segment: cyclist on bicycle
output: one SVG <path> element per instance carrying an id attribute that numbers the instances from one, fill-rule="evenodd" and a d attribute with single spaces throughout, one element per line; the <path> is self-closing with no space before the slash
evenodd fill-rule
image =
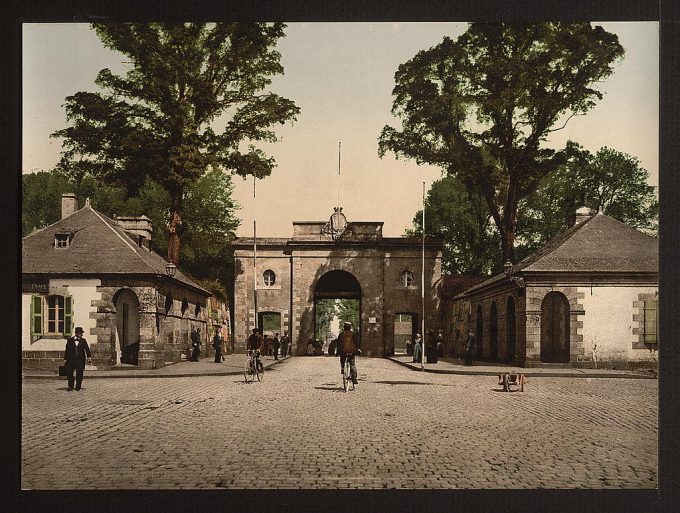
<path id="1" fill-rule="evenodd" d="M 338 338 L 338 350 L 340 357 L 341 373 L 343 373 L 345 361 L 348 360 L 350 367 L 350 376 L 352 381 L 355 385 L 358 383 L 357 378 L 357 370 L 355 360 L 355 354 L 362 354 L 359 346 L 360 344 L 352 330 L 352 322 L 346 321 L 343 326 L 343 331 Z"/>
<path id="2" fill-rule="evenodd" d="M 253 333 L 249 336 L 248 341 L 248 345 L 249 355 L 252 350 L 254 352 L 256 360 L 256 364 L 259 370 L 263 370 L 263 364 L 260 357 L 263 346 L 263 337 L 261 331 L 257 328 L 253 328 Z"/>

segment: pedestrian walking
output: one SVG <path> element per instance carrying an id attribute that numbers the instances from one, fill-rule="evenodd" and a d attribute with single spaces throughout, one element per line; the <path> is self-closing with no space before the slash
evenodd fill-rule
<path id="1" fill-rule="evenodd" d="M 289 348 L 289 338 L 287 334 L 284 334 L 281 339 L 281 353 L 282 357 L 284 357 L 288 356 Z"/>
<path id="2" fill-rule="evenodd" d="M 264 354 L 268 356 L 271 356 L 271 340 L 268 335 L 264 335 Z"/>
<path id="3" fill-rule="evenodd" d="M 418 363 L 420 363 L 422 359 L 422 342 L 420 334 L 417 334 L 414 342 L 413 357 L 413 362 Z"/>
<path id="4" fill-rule="evenodd" d="M 407 339 L 405 345 L 406 343 L 406 355 L 408 356 L 412 356 L 413 354 L 413 345 L 410 339 Z"/>
<path id="5" fill-rule="evenodd" d="M 81 389 L 86 361 L 87 356 L 87 363 L 91 363 L 91 351 L 87 342 L 83 335 L 84 331 L 82 327 L 75 327 L 75 336 L 68 338 L 66 343 L 64 360 L 67 369 L 68 391 L 74 390 L 74 371 L 75 373 L 75 390 L 78 391 Z"/>
<path id="6" fill-rule="evenodd" d="M 191 335 L 192 348 L 191 361 L 198 362 L 200 353 L 200 347 L 202 344 L 200 337 L 200 328 L 195 328 L 197 329 L 192 330 Z"/>
<path id="7" fill-rule="evenodd" d="M 222 335 L 220 330 L 218 329 L 215 334 L 213 340 L 213 346 L 215 350 L 215 358 L 214 363 L 222 363 L 222 348 L 223 340 Z"/>
<path id="8" fill-rule="evenodd" d="M 278 356 L 280 345 L 279 335 L 280 334 L 276 333 L 272 343 L 272 348 L 275 361 L 276 360 L 278 360 Z"/>
<path id="9" fill-rule="evenodd" d="M 470 329 L 468 329 L 467 332 L 466 344 L 465 363 L 467 366 L 472 365 L 473 357 L 474 352 L 476 344 L 476 337 L 472 333 Z"/>

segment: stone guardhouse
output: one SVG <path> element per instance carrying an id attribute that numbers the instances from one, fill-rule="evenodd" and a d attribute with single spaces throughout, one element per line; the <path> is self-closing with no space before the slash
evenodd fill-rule
<path id="1" fill-rule="evenodd" d="M 180 361 L 188 348 L 191 329 L 201 328 L 206 348 L 207 302 L 210 293 L 150 249 L 152 223 L 146 216 L 109 218 L 90 207 L 89 199 L 80 210 L 74 193 L 62 196 L 62 220 L 22 238 L 22 364 L 25 369 L 55 370 L 63 363 L 65 339 L 72 335 L 76 326 L 82 326 L 92 351 L 93 366 L 105 369 L 129 365 L 141 368 L 159 368 L 167 363 Z"/>
<path id="2" fill-rule="evenodd" d="M 508 262 L 503 272 L 470 287 L 450 300 L 444 299 L 444 306 L 450 313 L 448 322 L 462 334 L 468 328 L 477 335 L 477 359 L 507 362 L 529 367 L 543 365 L 628 368 L 657 364 L 658 334 L 658 239 L 626 225 L 600 212 L 595 213 L 585 206 L 576 211 L 576 223 L 514 266 Z M 464 355 L 464 345 L 460 341 L 455 347 L 456 356 Z"/>
<path id="3" fill-rule="evenodd" d="M 439 329 L 439 283 L 441 279 L 442 241 L 426 238 L 424 246 L 425 293 L 423 302 L 421 286 L 423 263 L 423 242 L 421 238 L 387 237 L 382 236 L 383 222 L 347 221 L 341 207 L 336 207 L 329 221 L 293 221 L 293 237 L 287 238 L 240 238 L 233 243 L 235 253 L 234 316 L 235 350 L 244 350 L 247 339 L 256 324 L 261 327 L 264 314 L 280 315 L 280 332 L 290 335 L 292 354 L 304 355 L 309 341 L 315 337 L 316 304 L 319 299 L 359 299 L 359 326 L 354 326 L 354 331 L 360 337 L 363 356 L 380 356 L 395 354 L 395 339 L 403 330 L 401 318 L 410 318 L 412 337 L 420 331 L 424 303 L 425 331 Z"/>

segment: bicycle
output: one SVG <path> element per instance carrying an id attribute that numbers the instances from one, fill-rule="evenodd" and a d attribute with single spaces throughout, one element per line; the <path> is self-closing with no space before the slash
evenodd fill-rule
<path id="1" fill-rule="evenodd" d="M 259 350 L 248 350 L 248 358 L 245 363 L 244 373 L 245 381 L 248 382 L 253 382 L 256 378 L 258 382 L 263 380 L 264 368 L 262 363 L 258 361 L 260 354 Z"/>
<path id="2" fill-rule="evenodd" d="M 351 377 L 351 373 L 350 360 L 348 356 L 344 362 L 343 370 L 342 374 L 343 386 L 343 390 L 347 393 L 348 389 L 352 390 L 356 389 L 354 383 Z M 351 384 L 351 389 L 349 388 Z"/>

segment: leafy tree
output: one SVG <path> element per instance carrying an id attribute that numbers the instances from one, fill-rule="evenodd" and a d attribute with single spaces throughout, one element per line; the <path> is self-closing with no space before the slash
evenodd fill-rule
<path id="1" fill-rule="evenodd" d="M 35 230 L 43 228 L 58 221 L 61 217 L 61 198 L 63 193 L 72 192 L 72 183 L 65 177 L 56 173 L 41 171 L 22 175 L 22 237 L 26 236 Z"/>
<path id="2" fill-rule="evenodd" d="M 444 243 L 442 258 L 443 271 L 448 273 L 482 275 L 501 268 L 502 264 L 498 250 L 500 243 L 500 237 L 491 219 L 487 205 L 478 195 L 469 193 L 459 179 L 449 175 L 433 183 L 425 201 L 425 235 L 442 239 Z M 407 231 L 406 236 L 422 236 L 422 209 L 413 218 L 414 229 Z"/>
<path id="3" fill-rule="evenodd" d="M 552 149 L 543 146 L 550 133 L 563 128 L 572 116 L 586 113 L 603 94 L 593 87 L 613 73 L 612 63 L 623 56 L 624 51 L 616 35 L 588 23 L 551 23 L 530 24 L 490 24 L 474 23 L 455 41 L 447 37 L 438 45 L 422 51 L 397 69 L 392 113 L 401 119 L 402 129 L 385 126 L 379 139 L 379 155 L 384 156 L 389 150 L 399 157 L 415 159 L 417 163 L 439 166 L 448 174 L 459 178 L 469 191 L 483 197 L 500 234 L 502 245 L 502 260 L 513 260 L 518 208 L 520 201 L 535 191 L 542 179 L 567 161 L 568 148 Z"/>
<path id="4" fill-rule="evenodd" d="M 66 98 L 65 109 L 70 126 L 51 134 L 64 139 L 59 169 L 79 182 L 87 173 L 106 183 L 125 187 L 133 196 L 150 178 L 169 194 L 167 249 L 168 260 L 178 263 L 180 258 L 180 235 L 187 189 L 210 169 L 226 170 L 239 175 L 269 176 L 276 162 L 252 143 L 262 141 L 274 143 L 277 139 L 272 126 L 294 120 L 300 109 L 292 102 L 266 90 L 272 76 L 283 72 L 279 53 L 272 48 L 284 34 L 282 23 L 152 23 L 148 24 L 92 24 L 105 47 L 126 55 L 129 68 L 124 76 L 115 75 L 108 69 L 101 70 L 95 82 L 103 92 L 79 92 Z"/>
<path id="5" fill-rule="evenodd" d="M 336 314 L 336 299 L 321 299 L 316 302 L 316 331 L 315 336 L 317 340 L 324 342 L 330 330 L 330 324 L 335 316 Z"/>
<path id="6" fill-rule="evenodd" d="M 215 292 L 220 299 L 224 300 L 228 297 L 226 285 L 233 283 L 233 254 L 231 243 L 235 236 L 234 232 L 241 222 L 234 215 L 235 210 L 239 208 L 232 198 L 233 186 L 231 176 L 219 170 L 211 170 L 190 187 L 186 195 L 184 210 L 184 223 L 182 253 L 183 268 L 196 278 L 215 282 L 215 286 L 208 284 L 207 288 Z"/>
<path id="7" fill-rule="evenodd" d="M 637 158 L 616 150 L 604 147 L 594 155 L 580 149 L 581 157 L 562 167 L 544 179 L 536 191 L 525 200 L 523 213 L 518 222 L 518 233 L 526 253 L 532 251 L 574 223 L 575 210 L 585 205 L 596 211 L 600 206 L 606 214 L 628 225 L 652 234 L 657 232 L 659 206 L 654 187 L 648 184 L 649 173 L 643 168 Z"/>
<path id="8" fill-rule="evenodd" d="M 350 321 L 354 329 L 354 331 L 358 336 L 359 318 L 359 300 L 353 299 L 338 299 L 336 305 L 336 309 L 337 315 L 341 322 Z"/>

